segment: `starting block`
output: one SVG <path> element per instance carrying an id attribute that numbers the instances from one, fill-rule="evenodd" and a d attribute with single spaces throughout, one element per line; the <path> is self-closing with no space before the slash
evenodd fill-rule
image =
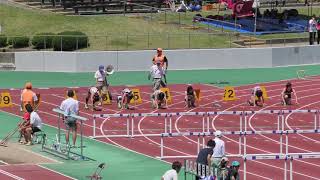
<path id="1" fill-rule="evenodd" d="M 104 105 L 108 104 L 106 105 L 109 105 L 111 104 L 111 100 L 109 94 L 110 93 L 106 93 L 106 95 L 105 93 L 102 100 L 102 104 Z"/>
<path id="2" fill-rule="evenodd" d="M 137 104 L 135 103 L 141 104 L 142 102 L 141 93 L 140 95 L 140 90 L 136 88 L 137 89 L 132 89 L 132 92 L 134 96 L 130 101 L 130 104 Z"/>
<path id="3" fill-rule="evenodd" d="M 263 96 L 264 100 L 268 100 L 268 97 L 266 89 L 264 86 L 261 86 L 261 89 L 263 93 Z"/>
<path id="4" fill-rule="evenodd" d="M 161 88 L 160 90 L 165 93 L 166 97 L 168 103 L 172 103 L 172 99 L 169 88 Z"/>
<path id="5" fill-rule="evenodd" d="M 11 96 L 9 92 L 1 92 L 0 95 L 0 108 L 7 107 L 12 107 L 12 100 Z"/>
<path id="6" fill-rule="evenodd" d="M 235 91 L 234 87 L 230 86 L 225 86 L 224 90 L 223 101 L 230 101 L 237 100 Z"/>
<path id="7" fill-rule="evenodd" d="M 196 95 L 196 100 L 199 101 L 201 100 L 201 90 L 200 89 L 196 89 L 194 90 Z"/>
<path id="8" fill-rule="evenodd" d="M 73 92 L 74 94 L 73 99 L 78 100 L 77 98 L 76 91 L 74 89 Z M 65 99 L 67 99 L 68 98 L 67 91 L 65 93 Z"/>

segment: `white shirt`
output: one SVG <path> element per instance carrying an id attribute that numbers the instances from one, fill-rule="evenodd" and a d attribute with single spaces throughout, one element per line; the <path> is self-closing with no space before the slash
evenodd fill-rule
<path id="1" fill-rule="evenodd" d="M 126 88 L 122 90 L 122 95 L 124 95 L 132 93 L 132 91 L 130 89 Z"/>
<path id="2" fill-rule="evenodd" d="M 215 158 L 220 158 L 225 155 L 225 142 L 219 138 L 217 136 L 214 140 L 216 144 L 213 150 L 214 151 L 212 157 Z"/>
<path id="3" fill-rule="evenodd" d="M 255 94 L 259 89 L 261 92 L 261 87 L 259 86 L 255 86 L 253 89 L 252 93 Z"/>
<path id="4" fill-rule="evenodd" d="M 64 111 L 66 115 L 67 114 L 69 115 L 72 114 L 78 114 L 79 110 L 79 103 L 78 101 L 74 99 L 69 97 L 70 98 L 65 99 L 61 104 L 60 109 Z"/>
<path id="5" fill-rule="evenodd" d="M 91 87 L 90 90 L 91 95 L 92 95 L 98 92 L 98 89 L 95 87 Z"/>
<path id="6" fill-rule="evenodd" d="M 178 175 L 176 171 L 177 170 L 172 169 L 167 171 L 166 171 L 164 175 L 162 176 L 163 180 L 178 180 Z"/>
<path id="7" fill-rule="evenodd" d="M 309 32 L 317 32 L 317 26 L 316 28 L 317 24 L 316 20 L 310 19 L 309 22 Z"/>
<path id="8" fill-rule="evenodd" d="M 97 81 L 101 82 L 105 80 L 105 72 L 103 69 L 103 74 L 101 74 L 99 70 L 97 71 L 96 71 L 94 76 L 97 80 Z"/>
<path id="9" fill-rule="evenodd" d="M 33 111 L 30 115 L 30 124 L 34 127 L 38 127 L 40 130 L 42 127 L 42 121 L 38 114 L 37 113 Z"/>
<path id="10" fill-rule="evenodd" d="M 92 101 L 94 96 L 99 90 L 95 87 L 91 87 L 89 91 L 90 91 L 91 96 L 90 97 Z"/>
<path id="11" fill-rule="evenodd" d="M 260 6 L 260 0 L 254 0 L 253 5 L 252 3 L 252 8 L 259 8 Z"/>
<path id="12" fill-rule="evenodd" d="M 153 65 L 150 70 L 150 74 L 151 74 L 153 78 L 158 78 L 158 79 L 162 78 L 162 77 L 164 74 L 163 68 L 161 66 Z"/>

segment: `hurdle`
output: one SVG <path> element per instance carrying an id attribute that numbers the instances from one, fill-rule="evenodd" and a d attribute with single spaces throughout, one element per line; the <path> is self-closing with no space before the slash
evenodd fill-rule
<path id="1" fill-rule="evenodd" d="M 202 133 L 210 132 L 210 119 L 217 115 L 236 115 L 239 120 L 240 126 L 238 131 L 247 131 L 248 125 L 249 116 L 255 114 L 273 114 L 277 116 L 277 120 L 275 121 L 277 124 L 277 130 L 285 131 L 285 119 L 289 113 L 314 113 L 314 129 L 316 130 L 320 124 L 320 115 L 319 110 L 264 110 L 260 111 L 226 111 L 204 112 L 183 112 L 161 113 L 142 113 L 120 114 L 93 114 L 93 133 L 91 138 L 104 138 L 102 137 L 111 138 L 117 138 L 125 137 L 129 138 L 140 137 L 156 137 L 161 136 L 162 133 L 173 133 L 173 119 L 182 116 L 197 116 L 202 118 Z M 126 127 L 125 134 L 116 134 L 96 135 L 96 126 L 97 118 L 126 118 Z M 159 117 L 163 118 L 164 124 L 163 131 L 160 133 L 138 134 L 135 133 L 135 123 L 139 118 L 143 118 L 146 117 Z M 243 139 L 244 141 L 247 139 Z"/>
<path id="2" fill-rule="evenodd" d="M 197 155 L 200 151 L 200 146 L 205 147 L 205 137 L 207 137 L 214 136 L 214 132 L 186 132 L 182 133 L 163 133 L 161 134 L 160 145 L 160 156 L 156 158 L 162 159 L 179 158 L 192 158 L 197 157 Z M 238 157 L 242 154 L 246 155 L 247 153 L 247 143 L 246 136 L 253 135 L 265 135 L 276 134 L 280 135 L 280 139 L 279 141 L 280 146 L 280 150 L 279 154 L 283 155 L 283 143 L 285 146 L 285 154 L 288 154 L 289 140 L 288 135 L 291 134 L 307 134 L 320 133 L 320 129 L 312 129 L 308 130 L 284 130 L 286 131 L 278 130 L 256 131 L 234 131 L 222 132 L 222 135 L 226 136 L 227 135 L 238 135 L 239 137 L 239 145 L 238 154 L 228 155 L 231 157 Z M 183 136 L 196 136 L 197 138 L 197 151 L 195 155 L 189 156 L 164 156 L 164 138 L 169 137 L 181 137 Z M 285 141 L 285 145 L 282 141 L 282 135 L 286 135 Z M 200 139 L 202 136 L 202 146 L 200 140 Z M 241 140 L 243 137 L 243 144 Z M 243 152 L 241 151 L 243 148 Z"/>
<path id="3" fill-rule="evenodd" d="M 246 168 L 247 164 L 247 160 L 284 160 L 284 180 L 287 180 L 288 178 L 287 174 L 288 175 L 287 171 L 289 170 L 289 179 L 292 180 L 293 180 L 293 160 L 296 159 L 316 159 L 320 158 L 320 152 L 316 152 L 312 153 L 297 153 L 277 154 L 248 154 L 243 156 L 244 163 L 243 172 L 244 179 L 246 179 L 246 172 L 247 174 Z M 287 165 L 289 160 L 289 169 L 288 169 Z"/>
<path id="4" fill-rule="evenodd" d="M 47 139 L 45 138 L 43 139 L 42 150 L 43 151 L 60 157 L 67 160 L 71 159 L 78 160 L 78 159 L 83 160 L 93 160 L 83 155 L 83 147 L 84 149 L 83 140 L 83 122 L 88 120 L 87 119 L 87 118 L 72 114 L 71 115 L 65 114 L 65 112 L 58 108 L 55 108 L 51 111 L 58 113 L 58 118 L 57 122 L 58 128 L 58 133 L 56 136 L 56 143 L 55 141 L 51 147 L 47 147 Z M 61 121 L 64 117 L 68 117 L 66 116 L 72 117 L 80 121 L 80 154 L 71 151 L 72 148 L 68 145 L 65 145 L 65 149 L 62 148 L 61 137 Z M 73 157 L 70 156 L 72 155 Z"/>
<path id="5" fill-rule="evenodd" d="M 219 111 L 215 112 L 183 112 L 161 113 L 143 113 L 121 114 L 93 114 L 93 134 L 90 138 L 100 138 L 107 137 L 105 138 L 120 137 L 127 137 L 131 138 L 136 137 L 151 137 L 155 136 L 155 137 L 159 136 L 163 133 L 172 133 L 173 131 L 173 118 L 176 118 L 180 116 L 197 116 L 202 118 L 202 132 L 210 132 L 210 118 L 215 115 L 240 115 L 240 130 L 242 130 L 243 112 L 244 111 Z M 108 135 L 97 135 L 96 132 L 96 127 L 97 118 L 126 118 L 126 134 Z M 164 120 L 164 132 L 160 133 L 146 134 L 141 135 L 137 134 L 134 133 L 134 125 L 135 119 L 141 117 L 139 118 L 148 117 L 162 117 Z"/>
<path id="6" fill-rule="evenodd" d="M 214 174 L 214 170 L 211 166 L 210 169 L 208 165 L 206 165 L 200 164 L 193 161 L 188 160 L 184 160 L 184 172 L 185 180 L 186 180 L 187 174 L 189 174 L 197 176 L 213 176 Z"/>

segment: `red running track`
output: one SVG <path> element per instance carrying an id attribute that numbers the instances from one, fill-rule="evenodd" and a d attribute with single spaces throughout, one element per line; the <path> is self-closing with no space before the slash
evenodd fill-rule
<path id="1" fill-rule="evenodd" d="M 0 179 L 3 180 L 24 180 L 49 179 L 66 180 L 70 180 L 75 179 L 70 177 L 69 177 L 43 167 L 38 165 L 31 165 L 27 164 L 29 165 L 0 165 Z"/>
<path id="2" fill-rule="evenodd" d="M 320 102 L 318 90 L 320 90 L 320 77 L 314 77 L 309 80 L 291 80 L 299 98 L 299 105 L 295 105 L 288 107 L 280 106 L 280 94 L 284 87 L 286 81 L 273 82 L 261 84 L 266 87 L 269 98 L 264 108 L 256 108 L 247 106 L 245 102 L 250 96 L 251 90 L 255 85 L 235 87 L 238 100 L 229 102 L 221 102 L 223 89 L 209 85 L 195 84 L 194 88 L 200 88 L 202 93 L 202 100 L 199 107 L 192 109 L 186 109 L 183 101 L 186 85 L 169 85 L 173 98 L 173 102 L 168 110 L 152 110 L 149 102 L 151 90 L 150 86 L 139 86 L 142 93 L 143 103 L 136 106 L 136 110 L 131 111 L 127 110 L 119 111 L 115 104 L 104 106 L 103 111 L 98 113 L 126 113 L 149 112 L 184 112 L 238 110 L 238 111 L 271 109 L 275 110 L 286 109 L 318 109 Z M 122 148 L 126 148 L 150 156 L 155 157 L 160 155 L 160 147 L 159 149 L 160 138 L 154 137 L 143 137 L 134 139 L 124 138 L 100 138 L 101 141 L 113 144 Z M 260 160 L 258 161 L 248 161 L 247 166 L 247 179 L 283 179 L 283 161 L 279 160 Z M 59 105 L 64 98 L 66 88 L 56 88 L 54 89 L 36 89 L 35 91 L 41 94 L 42 98 L 42 102 L 39 112 L 45 123 L 56 126 L 56 120 L 57 116 L 51 110 Z M 264 136 L 260 135 L 248 136 L 247 153 L 279 153 L 279 136 L 273 135 Z M 289 135 L 289 153 L 298 152 L 319 152 L 320 148 L 320 138 L 319 134 L 310 134 L 306 135 Z M 165 139 L 165 155 L 196 155 L 196 139 L 188 137 L 177 137 Z M 294 176 L 295 179 L 319 179 L 320 175 L 319 169 L 320 159 L 305 159 L 303 160 L 295 160 L 293 164 Z M 117 118 L 107 119 L 99 118 L 97 122 L 96 130 L 98 135 L 109 134 L 125 134 L 126 128 L 126 119 L 122 118 Z M 164 132 L 164 122 L 163 118 L 155 117 L 143 117 L 145 118 L 135 119 L 135 134 L 159 133 Z M 210 130 L 224 130 L 228 131 L 239 130 L 239 117 L 234 115 L 217 115 L 210 118 Z M 174 128 L 172 132 L 200 131 L 202 128 L 202 117 L 181 116 L 173 119 Z M 249 129 L 254 130 L 274 130 L 277 128 L 275 115 L 263 115 L 253 114 L 249 119 Z M 286 119 L 286 129 L 313 129 L 313 114 L 290 114 Z M 81 103 L 80 115 L 92 119 L 92 111 L 84 109 L 84 100 L 88 88 L 77 88 L 78 97 Z M 234 154 L 238 153 L 238 140 L 236 136 L 223 137 L 226 143 L 226 149 L 227 153 Z M 92 136 L 92 121 L 85 122 L 85 136 Z M 20 90 L 10 90 L 13 97 L 13 102 L 18 105 Z M 18 106 L 7 110 L 7 111 L 18 115 Z M 113 94 L 121 91 L 123 87 L 112 87 Z M 217 102 L 221 104 L 220 108 L 213 107 L 213 102 Z"/>

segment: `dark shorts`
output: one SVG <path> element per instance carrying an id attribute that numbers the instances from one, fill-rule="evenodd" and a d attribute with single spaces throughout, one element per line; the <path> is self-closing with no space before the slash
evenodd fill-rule
<path id="1" fill-rule="evenodd" d="M 77 124 L 75 119 L 66 117 L 65 120 L 66 130 L 71 130 L 69 129 L 76 130 L 77 128 Z"/>
<path id="2" fill-rule="evenodd" d="M 292 105 L 291 98 L 292 97 L 286 97 L 288 98 L 284 98 L 286 105 Z"/>
<path id="3" fill-rule="evenodd" d="M 259 98 L 263 96 L 263 92 L 260 90 L 256 91 L 256 94 L 255 95 Z"/>
<path id="4" fill-rule="evenodd" d="M 37 127 L 32 127 L 32 134 L 38 132 L 42 130 Z"/>

